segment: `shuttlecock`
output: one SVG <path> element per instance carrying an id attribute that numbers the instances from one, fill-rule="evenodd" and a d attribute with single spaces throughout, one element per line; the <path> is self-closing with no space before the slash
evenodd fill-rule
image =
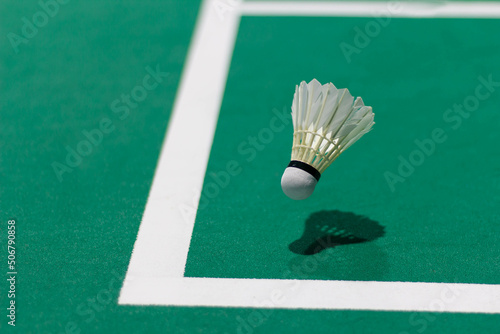
<path id="1" fill-rule="evenodd" d="M 315 79 L 308 83 L 304 81 L 296 87 L 292 107 L 292 117 L 294 130 L 291 160 L 282 177 L 281 184 L 284 193 L 292 199 L 299 200 L 306 199 L 312 194 L 321 175 L 330 164 L 343 152 L 373 127 L 374 114 L 371 107 L 365 105 L 360 97 L 354 99 L 347 89 L 338 89 L 331 83 L 322 85 Z"/>

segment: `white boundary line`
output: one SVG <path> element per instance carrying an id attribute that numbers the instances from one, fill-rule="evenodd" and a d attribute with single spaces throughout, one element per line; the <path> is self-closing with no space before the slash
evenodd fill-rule
<path id="1" fill-rule="evenodd" d="M 371 13 L 387 7 L 387 3 L 263 3 L 244 3 L 231 8 L 221 18 L 214 8 L 219 0 L 205 0 L 202 5 L 188 57 L 151 189 L 118 304 L 136 305 L 254 307 L 330 309 L 422 311 L 500 313 L 500 285 L 394 282 L 250 279 L 194 278 L 183 277 L 199 199 L 225 86 L 228 70 L 241 15 L 342 15 L 353 16 Z M 475 10 L 463 3 L 451 5 L 447 3 L 444 8 L 426 5 L 429 11 L 442 15 L 462 12 L 466 6 L 468 17 L 500 15 L 500 7 L 486 3 Z M 181 214 L 190 208 L 192 215 Z M 278 300 L 273 299 L 277 294 L 283 297 Z M 404 8 L 400 13 L 407 13 Z"/>
<path id="2" fill-rule="evenodd" d="M 368 17 L 386 13 L 393 17 L 416 18 L 450 18 L 454 17 L 467 18 L 496 18 L 500 17 L 500 3 L 488 2 L 417 2 L 394 1 L 382 2 L 350 2 L 346 1 L 320 2 L 294 2 L 277 1 L 275 2 L 243 2 L 241 6 L 241 11 L 243 15 L 263 16 L 323 16 Z"/>

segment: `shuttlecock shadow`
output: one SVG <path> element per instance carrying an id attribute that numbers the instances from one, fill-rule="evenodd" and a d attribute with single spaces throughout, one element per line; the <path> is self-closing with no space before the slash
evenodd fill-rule
<path id="1" fill-rule="evenodd" d="M 306 221 L 304 232 L 301 238 L 291 243 L 288 248 L 294 253 L 301 255 L 311 255 L 316 254 L 326 249 L 344 245 L 362 243 L 374 240 L 381 237 L 385 234 L 384 227 L 377 222 L 366 217 L 349 212 L 344 212 L 335 210 L 329 211 L 320 211 L 311 214 Z"/>

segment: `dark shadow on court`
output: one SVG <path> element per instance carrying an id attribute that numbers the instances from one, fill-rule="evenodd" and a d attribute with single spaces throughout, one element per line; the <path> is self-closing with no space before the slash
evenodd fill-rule
<path id="1" fill-rule="evenodd" d="M 311 214 L 306 221 L 304 232 L 301 238 L 293 242 L 289 245 L 289 249 L 294 253 L 301 255 L 311 255 L 316 254 L 326 249 L 344 245 L 362 243 L 374 240 L 381 237 L 385 234 L 384 227 L 377 222 L 366 217 L 349 212 L 344 212 L 335 210 L 329 211 L 321 211 Z"/>
<path id="2" fill-rule="evenodd" d="M 297 255 L 289 260 L 288 267 L 293 276 L 299 279 L 357 280 L 383 280 L 389 268 L 386 251 L 373 241 L 385 235 L 384 227 L 377 222 L 366 217 L 349 212 L 334 211 L 321 211 L 311 214 L 305 223 L 305 228 L 302 237 L 290 244 L 289 249 Z"/>

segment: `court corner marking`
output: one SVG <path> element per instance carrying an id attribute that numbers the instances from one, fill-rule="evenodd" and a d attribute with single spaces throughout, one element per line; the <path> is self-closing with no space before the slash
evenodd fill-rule
<path id="1" fill-rule="evenodd" d="M 195 216 L 186 217 L 178 208 L 184 206 L 197 210 L 199 192 L 202 187 L 239 22 L 241 15 L 296 15 L 349 16 L 367 13 L 366 7 L 358 7 L 364 3 L 337 2 L 338 8 L 327 2 L 272 2 L 268 3 L 229 1 L 226 6 L 216 8 L 221 0 L 204 0 L 202 5 L 195 29 L 188 56 L 145 210 L 124 283 L 118 301 L 119 305 L 139 305 L 245 307 L 270 307 L 263 302 L 274 290 L 288 290 L 291 284 L 300 283 L 300 289 L 294 290 L 294 297 L 272 307 L 295 309 L 332 309 L 452 312 L 500 313 L 500 285 L 472 284 L 301 280 L 197 278 L 183 277 Z M 500 5 L 490 7 L 491 3 L 480 3 L 485 6 L 468 17 L 500 17 Z M 466 6 L 430 10 L 434 18 L 464 12 Z M 179 154 L 191 154 L 196 160 L 184 165 L 174 158 Z M 452 303 L 445 291 L 460 291 Z M 379 8 L 387 2 L 370 3 L 370 10 Z M 199 125 L 193 130 L 193 116 L 199 120 Z M 190 138 L 194 132 L 199 136 L 196 141 Z M 199 143 L 206 143 L 204 147 L 199 148 Z M 465 11 L 470 15 L 470 8 Z"/>

